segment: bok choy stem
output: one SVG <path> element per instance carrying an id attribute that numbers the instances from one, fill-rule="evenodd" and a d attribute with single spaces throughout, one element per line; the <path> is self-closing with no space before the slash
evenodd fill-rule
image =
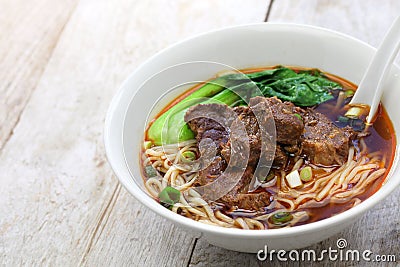
<path id="1" fill-rule="evenodd" d="M 319 71 L 315 70 L 296 72 L 288 68 L 282 67 L 260 71 L 247 74 L 239 73 L 229 74 L 221 76 L 207 83 L 197 90 L 172 107 L 155 120 L 148 130 L 147 137 L 156 145 L 176 143 L 194 138 L 194 134 L 190 129 L 184 120 L 184 116 L 190 107 L 200 103 L 206 104 L 210 103 L 225 104 L 231 106 L 244 105 L 254 96 L 261 95 L 268 97 L 275 96 L 284 101 L 289 101 L 298 106 L 312 106 L 326 101 L 333 98 L 331 91 L 342 88 L 339 84 L 329 80 Z"/>

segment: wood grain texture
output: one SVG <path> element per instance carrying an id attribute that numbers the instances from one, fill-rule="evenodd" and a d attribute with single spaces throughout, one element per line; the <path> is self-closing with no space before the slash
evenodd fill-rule
<path id="1" fill-rule="evenodd" d="M 77 0 L 64 0 L 60 1 L 44 0 L 29 1 L 19 0 L 8 1 L 6 0 L 0 0 L 0 7 L 0 107 L 0 150 L 9 138 L 15 125 L 17 124 L 19 117 L 37 84 L 43 72 L 61 33 L 64 27 L 76 5 Z"/>
<path id="2" fill-rule="evenodd" d="M 360 0 L 356 1 L 339 0 L 335 1 L 325 0 L 302 0 L 298 1 L 284 0 L 274 0 L 268 20 L 274 22 L 286 22 L 308 24 L 324 27 L 346 33 L 364 41 L 376 47 L 380 42 L 391 23 L 400 13 L 400 2 L 395 0 L 387 1 Z M 397 262 L 400 258 L 400 214 L 396 211 L 400 210 L 399 197 L 400 199 L 400 189 L 398 189 L 385 200 L 368 213 L 357 223 L 350 228 L 335 236 L 305 249 L 313 249 L 317 251 L 321 251 L 330 247 L 336 249 L 336 243 L 339 238 L 346 238 L 349 249 L 357 249 L 361 251 L 368 249 L 375 254 L 386 255 L 393 254 L 397 256 Z M 212 246 L 200 239 L 191 259 L 190 266 L 269 266 L 271 262 L 259 262 L 255 255 L 230 251 Z M 331 262 L 326 258 L 321 262 L 279 262 L 275 260 L 272 264 L 279 266 L 301 266 L 305 265 L 318 266 L 346 266 L 345 262 Z M 365 266 L 366 262 L 348 262 L 352 266 Z M 396 263 L 379 263 L 384 266 L 396 266 Z"/>
<path id="3" fill-rule="evenodd" d="M 269 21 L 280 22 L 286 22 L 308 24 L 327 28 L 345 33 L 368 43 L 375 47 L 380 43 L 386 31 L 394 20 L 400 13 L 400 2 L 396 0 L 375 1 L 373 0 L 354 0 L 350 1 L 342 0 L 335 1 L 329 0 L 302 0 L 298 1 L 282 0 L 275 0 L 270 13 Z"/>
<path id="4" fill-rule="evenodd" d="M 124 79 L 144 60 L 167 45 L 199 32 L 240 23 L 258 22 L 264 20 L 269 1 L 253 0 L 249 1 L 229 0 L 176 1 L 158 0 L 143 1 L 123 0 L 81 0 L 73 13 L 74 2 L 36 0 L 32 1 L 12 1 L 0 0 L 0 96 L 0 238 L 0 263 L 9 266 L 19 265 L 114 266 L 126 265 L 145 266 L 267 266 L 270 262 L 259 262 L 255 255 L 229 251 L 210 245 L 201 237 L 188 234 L 145 209 L 121 187 L 106 162 L 102 140 L 104 118 L 109 102 Z M 394 17 L 399 13 L 400 3 L 394 0 L 378 1 L 274 0 L 269 16 L 269 21 L 282 21 L 311 24 L 345 32 L 376 46 Z M 319 251 L 330 246 L 335 247 L 338 237 L 346 238 L 351 249 L 369 249 L 378 254 L 398 254 L 400 235 L 399 199 L 400 194 L 398 190 L 349 229 L 330 239 L 310 247 Z M 274 261 L 275 266 L 299 266 L 305 263 L 281 263 Z"/>
<path id="5" fill-rule="evenodd" d="M 200 238 L 196 244 L 196 248 L 195 249 L 189 265 L 191 267 L 204 267 L 239 266 L 271 266 L 270 262 L 260 262 L 257 258 L 256 254 L 236 252 L 213 246 L 208 243 L 204 239 Z M 273 261 L 273 266 L 279 267 L 282 266 L 288 266 L 289 263 Z M 295 266 L 294 264 L 289 266 Z"/>
<path id="6" fill-rule="evenodd" d="M 10 83 L 21 83 L 19 91 L 6 84 L 7 91 L 22 103 L 30 100 L 27 104 L 21 104 L 20 110 L 25 106 L 16 127 L 11 126 L 13 134 L 0 152 L 0 263 L 11 266 L 18 265 L 87 265 L 102 266 L 106 264 L 146 266 L 183 266 L 188 264 L 195 239 L 145 209 L 122 188 L 106 163 L 102 135 L 105 113 L 109 103 L 119 86 L 131 71 L 152 54 L 172 43 L 199 32 L 233 24 L 261 21 L 265 14 L 268 2 L 255 0 L 244 2 L 236 0 L 202 1 L 169 1 L 163 0 L 141 1 L 120 0 L 116 1 L 82 0 L 61 32 L 49 61 L 40 63 L 30 71 L 22 72 L 29 64 L 22 59 L 19 71 L 16 67 L 14 76 L 9 76 Z M 44 16 L 46 23 L 36 27 L 45 29 L 48 23 L 54 23 L 53 12 L 50 8 Z M 30 48 L 29 43 L 39 40 L 36 36 L 29 36 L 21 51 L 29 54 Z M 22 7 L 24 2 L 1 3 L 11 10 Z M 14 20 L 12 15 L 2 14 L 2 18 L 24 28 L 24 24 Z M 36 82 L 29 83 L 34 90 L 24 84 L 22 75 L 36 78 Z M 16 53 L 3 68 L 8 68 L 17 62 Z M 4 115 L 14 111 L 12 107 L 6 106 Z M 12 33 L 0 36 L 7 39 Z M 53 6 L 49 4 L 40 8 L 47 8 Z"/>

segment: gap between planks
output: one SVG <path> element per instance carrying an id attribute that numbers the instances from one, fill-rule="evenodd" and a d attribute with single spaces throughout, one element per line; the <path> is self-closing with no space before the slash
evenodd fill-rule
<path id="1" fill-rule="evenodd" d="M 187 263 L 186 266 L 189 267 L 192 259 L 192 257 L 194 253 L 199 237 L 195 237 L 194 240 L 191 250 L 189 258 Z"/>
<path id="2" fill-rule="evenodd" d="M 85 250 L 81 258 L 80 262 L 80 266 L 83 266 L 86 261 L 86 257 L 90 252 L 93 246 L 101 235 L 107 223 L 111 213 L 119 197 L 121 190 L 121 185 L 118 181 L 110 198 L 104 208 L 100 211 L 98 220 L 90 234 L 88 240 Z"/>
<path id="3" fill-rule="evenodd" d="M 265 18 L 264 17 L 264 22 L 267 22 L 269 19 L 270 13 L 272 9 L 274 1 L 275 0 L 270 0 L 267 10 Z"/>

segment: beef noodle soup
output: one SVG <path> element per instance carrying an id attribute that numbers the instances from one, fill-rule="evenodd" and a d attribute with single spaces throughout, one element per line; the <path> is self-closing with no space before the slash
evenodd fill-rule
<path id="1" fill-rule="evenodd" d="M 207 224 L 244 229 L 267 229 L 296 226 L 325 219 L 357 205 L 377 191 L 384 182 L 394 157 L 395 139 L 393 127 L 383 106 L 379 106 L 379 112 L 371 125 L 365 125 L 365 119 L 368 109 L 364 107 L 352 107 L 348 105 L 356 89 L 355 85 L 339 77 L 312 69 L 277 67 L 242 70 L 242 73 L 222 75 L 192 88 L 167 105 L 148 126 L 141 155 L 144 181 L 148 193 L 162 205 L 176 213 Z"/>

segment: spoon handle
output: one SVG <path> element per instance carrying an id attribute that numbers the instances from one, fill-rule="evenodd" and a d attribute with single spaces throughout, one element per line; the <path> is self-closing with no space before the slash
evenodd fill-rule
<path id="1" fill-rule="evenodd" d="M 367 69 L 352 100 L 351 99 L 350 105 L 355 105 L 360 104 L 364 105 L 366 104 L 370 106 L 370 110 L 367 119 L 367 123 L 370 123 L 374 116 L 378 107 L 383 91 L 383 85 L 390 71 L 393 62 L 400 48 L 400 15 L 394 22 L 381 43 Z M 374 92 L 372 95 L 370 91 Z"/>

